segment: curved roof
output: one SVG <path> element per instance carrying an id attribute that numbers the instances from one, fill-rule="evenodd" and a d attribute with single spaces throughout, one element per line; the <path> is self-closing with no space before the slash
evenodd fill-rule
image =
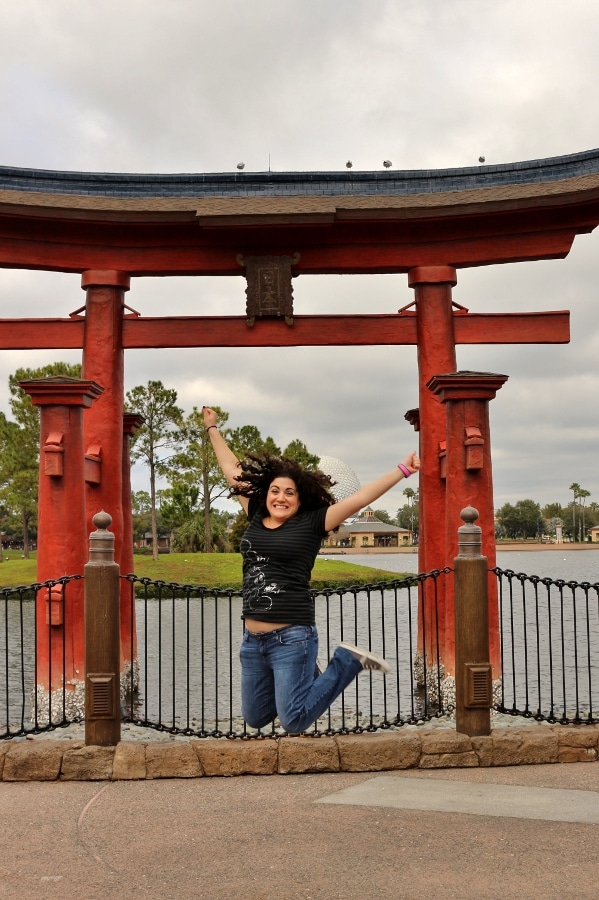
<path id="1" fill-rule="evenodd" d="M 6 191 L 28 193 L 124 198 L 275 197 L 302 195 L 336 197 L 386 195 L 400 196 L 476 190 L 518 185 L 546 185 L 550 183 L 599 175 L 599 149 L 576 154 L 504 164 L 445 169 L 364 171 L 254 172 L 179 174 L 94 173 L 6 167 L 0 167 L 0 192 Z"/>
<path id="2" fill-rule="evenodd" d="M 397 272 L 428 265 L 468 266 L 521 260 L 564 257 L 576 234 L 591 231 L 599 222 L 599 149 L 560 157 L 496 165 L 433 170 L 357 172 L 248 172 L 201 174 L 148 174 L 86 173 L 0 167 L 0 265 L 75 271 L 116 268 L 134 275 L 171 274 L 241 274 L 238 257 L 248 255 L 291 255 L 300 260 L 294 273 L 355 272 Z"/>

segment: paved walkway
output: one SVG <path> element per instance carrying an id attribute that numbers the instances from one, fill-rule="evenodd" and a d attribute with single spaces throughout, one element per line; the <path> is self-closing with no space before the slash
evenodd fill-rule
<path id="1" fill-rule="evenodd" d="M 504 768 L 276 776 L 130 782 L 33 782 L 0 784 L 0 897 L 123 900 L 127 898 L 191 898 L 269 900 L 331 900 L 335 898 L 461 898 L 544 898 L 596 898 L 599 894 L 599 763 Z"/>

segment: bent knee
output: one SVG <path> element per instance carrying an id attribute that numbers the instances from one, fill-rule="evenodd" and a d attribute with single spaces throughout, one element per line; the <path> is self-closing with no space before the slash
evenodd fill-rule
<path id="1" fill-rule="evenodd" d="M 287 734 L 293 735 L 297 735 L 302 733 L 308 729 L 313 724 L 313 720 L 308 721 L 305 717 L 283 717 L 279 716 L 279 720 L 282 728 Z"/>
<path id="2" fill-rule="evenodd" d="M 274 716 L 265 716 L 261 717 L 253 716 L 251 713 L 247 715 L 242 712 L 242 715 L 246 723 L 250 728 L 259 729 L 263 728 L 270 724 L 274 721 Z"/>

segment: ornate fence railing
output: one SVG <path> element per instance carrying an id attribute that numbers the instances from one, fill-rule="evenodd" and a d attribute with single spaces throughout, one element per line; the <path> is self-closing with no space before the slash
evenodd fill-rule
<path id="1" fill-rule="evenodd" d="M 0 589 L 0 739 L 31 733 L 37 733 L 67 726 L 76 720 L 69 715 L 67 699 L 70 687 L 64 680 L 66 646 L 63 637 L 67 630 L 70 605 L 68 601 L 69 584 L 82 578 L 81 574 L 24 586 Z M 48 629 L 48 637 L 42 650 L 47 661 L 47 681 L 54 685 L 52 704 L 47 702 L 37 689 L 38 681 L 38 654 L 36 650 L 37 615 L 50 615 L 55 587 L 61 588 L 63 627 Z"/>
<path id="2" fill-rule="evenodd" d="M 153 581 L 126 575 L 137 617 L 138 669 L 131 673 L 125 706 L 125 720 L 167 732 L 204 737 L 264 737 L 277 733 L 277 724 L 262 730 L 249 729 L 241 716 L 240 677 L 238 650 L 242 632 L 240 596 L 232 591 Z M 379 584 L 314 592 L 321 662 L 324 666 L 341 639 L 367 647 L 383 655 L 392 663 L 392 674 L 383 679 L 369 674 L 356 679 L 310 730 L 315 735 L 369 731 L 426 720 L 443 711 L 429 699 L 417 672 L 439 671 L 438 659 L 427 660 L 418 649 L 418 600 L 425 581 L 435 584 L 450 570 Z"/>
<path id="3" fill-rule="evenodd" d="M 599 583 L 554 580 L 496 568 L 492 569 L 498 577 L 502 679 L 501 698 L 496 707 L 499 711 L 562 724 L 591 724 L 599 720 Z"/>
<path id="4" fill-rule="evenodd" d="M 137 664 L 127 674 L 122 710 L 123 720 L 170 733 L 206 737 L 265 737 L 278 732 L 276 726 L 258 731 L 247 728 L 240 713 L 238 648 L 241 637 L 241 599 L 234 591 L 160 582 L 129 575 L 123 576 L 137 621 Z M 438 646 L 438 634 L 423 635 L 424 622 L 418 619 L 426 584 L 428 606 L 432 594 L 434 611 L 440 579 L 454 576 L 448 569 L 386 583 L 328 590 L 314 594 L 323 665 L 341 639 L 370 647 L 392 662 L 392 673 L 385 678 L 360 675 L 311 730 L 315 735 L 379 730 L 427 720 L 450 711 L 442 707 L 442 670 L 438 659 L 423 658 L 422 647 Z M 565 582 L 494 568 L 498 580 L 502 676 L 497 711 L 551 722 L 589 724 L 599 721 L 599 584 Z M 64 727 L 73 721 L 66 700 L 70 685 L 63 686 L 50 710 L 39 705 L 35 617 L 50 604 L 53 587 L 60 585 L 66 597 L 70 582 L 83 576 L 71 576 L 48 582 L 0 590 L 0 739 Z M 51 629 L 44 655 L 51 663 L 48 675 L 54 684 L 63 651 L 62 628 Z M 68 616 L 69 602 L 62 604 Z"/>

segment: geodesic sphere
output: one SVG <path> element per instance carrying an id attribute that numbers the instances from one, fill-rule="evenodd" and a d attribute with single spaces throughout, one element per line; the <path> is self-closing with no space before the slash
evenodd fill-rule
<path id="1" fill-rule="evenodd" d="M 347 498 L 360 488 L 360 483 L 354 471 L 344 462 L 336 458 L 328 456 L 322 456 L 319 461 L 319 469 L 337 483 L 332 489 L 331 493 L 337 501 Z"/>

